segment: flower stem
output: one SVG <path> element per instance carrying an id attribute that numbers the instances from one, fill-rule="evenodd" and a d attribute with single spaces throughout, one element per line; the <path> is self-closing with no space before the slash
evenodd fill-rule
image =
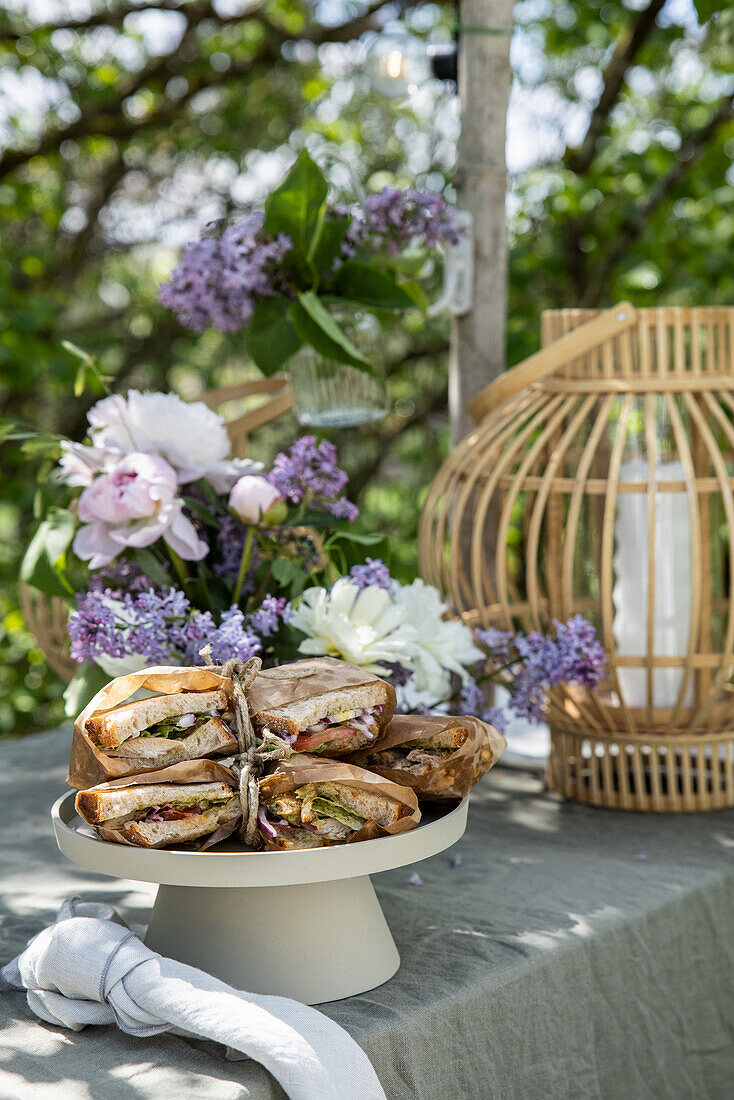
<path id="1" fill-rule="evenodd" d="M 249 525 L 242 553 L 233 596 L 233 603 L 238 606 L 245 577 L 251 558 L 252 544 L 254 536 L 254 525 Z"/>

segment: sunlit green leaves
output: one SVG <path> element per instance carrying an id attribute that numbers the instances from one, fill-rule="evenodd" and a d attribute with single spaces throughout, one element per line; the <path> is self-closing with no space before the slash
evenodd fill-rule
<path id="1" fill-rule="evenodd" d="M 76 527 L 75 517 L 68 510 L 57 508 L 51 508 L 46 517 L 41 523 L 29 546 L 22 563 L 20 574 L 22 580 L 50 596 L 67 597 L 73 593 L 73 588 L 66 577 L 67 554 L 70 548 Z"/>
<path id="2" fill-rule="evenodd" d="M 268 198 L 265 207 L 265 229 L 275 237 L 282 233 L 291 238 L 297 261 L 302 261 L 308 256 L 323 214 L 328 187 L 324 174 L 305 150 L 299 154 L 295 163 L 282 182 Z"/>

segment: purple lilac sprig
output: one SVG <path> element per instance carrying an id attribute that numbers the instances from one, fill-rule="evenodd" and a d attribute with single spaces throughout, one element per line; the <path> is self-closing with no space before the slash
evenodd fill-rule
<path id="1" fill-rule="evenodd" d="M 359 508 L 342 495 L 349 476 L 338 466 L 336 448 L 331 442 L 324 440 L 317 444 L 315 436 L 307 435 L 297 440 L 286 453 L 282 452 L 275 457 L 272 470 L 265 476 L 287 501 L 295 505 L 303 504 L 310 509 L 324 511 L 336 518 L 352 521 L 359 515 Z"/>
<path id="2" fill-rule="evenodd" d="M 379 559 L 374 559 L 366 556 L 365 564 L 359 564 L 352 567 L 349 573 L 349 578 L 357 588 L 362 589 L 373 586 L 380 587 L 392 595 L 395 591 L 395 583 L 389 572 L 389 568 Z"/>
<path id="3" fill-rule="evenodd" d="M 275 631 L 278 618 L 286 622 L 290 609 L 287 602 L 267 595 L 261 608 L 264 612 L 259 619 L 245 615 L 239 608 L 233 607 L 222 613 L 218 624 L 210 612 L 194 610 L 183 592 L 175 587 L 163 593 L 152 589 L 133 594 L 109 589 L 92 589 L 77 595 L 77 607 L 70 617 L 71 656 L 79 662 L 92 661 L 101 656 L 120 658 L 134 654 L 144 656 L 151 664 L 166 663 L 197 664 L 202 645 L 211 644 L 213 658 L 221 662 L 233 656 L 245 661 L 262 651 L 262 638 Z"/>
<path id="4" fill-rule="evenodd" d="M 264 214 L 258 211 L 226 227 L 220 237 L 207 236 L 188 244 L 168 283 L 161 285 L 158 296 L 160 302 L 175 311 L 184 326 L 199 333 L 209 326 L 224 332 L 233 333 L 249 326 L 257 302 L 283 290 L 280 265 L 292 247 L 292 242 L 284 233 L 274 237 L 263 230 Z"/>
<path id="5" fill-rule="evenodd" d="M 276 633 L 282 623 L 287 624 L 290 620 L 292 613 L 291 606 L 285 597 L 277 597 L 273 595 L 266 595 L 258 609 L 250 615 L 249 621 L 251 628 L 264 638 L 269 637 Z"/>
<path id="6" fill-rule="evenodd" d="M 554 634 L 544 635 L 537 631 L 515 634 L 494 630 L 475 630 L 476 641 L 485 649 L 496 668 L 484 676 L 481 665 L 463 686 L 458 702 L 465 713 L 477 715 L 501 730 L 507 719 L 499 708 L 490 707 L 480 682 L 488 677 L 501 678 L 509 693 L 508 710 L 517 716 L 536 721 L 542 720 L 545 701 L 549 689 L 562 683 L 575 683 L 590 688 L 595 687 L 604 676 L 606 662 L 605 653 L 592 625 L 579 614 L 565 623 L 554 620 Z M 501 667 L 505 675 L 497 676 Z"/>
<path id="7" fill-rule="evenodd" d="M 462 233 L 455 225 L 454 212 L 441 195 L 423 190 L 386 187 L 377 194 L 369 196 L 354 218 L 345 242 L 344 258 L 354 257 L 357 247 L 364 247 L 373 252 L 385 250 L 391 256 L 399 255 L 409 245 L 433 248 L 442 243 L 457 244 Z"/>

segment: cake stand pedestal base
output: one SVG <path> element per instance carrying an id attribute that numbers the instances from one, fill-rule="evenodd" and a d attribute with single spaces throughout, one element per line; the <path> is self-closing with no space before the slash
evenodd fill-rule
<path id="1" fill-rule="evenodd" d="M 204 970 L 233 986 L 255 993 L 287 996 L 311 1005 L 349 997 L 381 985 L 395 974 L 400 965 L 399 954 L 368 875 L 299 885 L 234 888 L 214 888 L 160 885 L 145 940 L 147 946 L 161 954 Z"/>

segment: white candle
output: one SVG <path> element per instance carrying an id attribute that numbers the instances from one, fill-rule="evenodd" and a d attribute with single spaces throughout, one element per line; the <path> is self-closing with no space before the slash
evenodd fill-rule
<path id="1" fill-rule="evenodd" d="M 687 495 L 683 492 L 655 492 L 654 599 L 653 650 L 654 656 L 685 656 L 688 646 L 691 611 L 691 525 Z M 617 653 L 622 655 L 645 656 L 647 649 L 647 609 L 649 570 L 648 547 L 648 493 L 624 493 L 618 496 L 614 530 L 615 542 L 613 599 L 615 610 L 613 629 Z M 653 671 L 653 707 L 671 707 L 676 704 L 683 675 L 683 669 L 665 668 Z M 629 707 L 644 707 L 648 701 L 646 668 L 620 668 L 618 673 L 621 690 Z M 620 481 L 647 482 L 649 478 L 648 460 L 636 458 L 620 466 Z M 687 480 L 684 469 L 679 461 L 660 463 L 656 469 L 656 482 Z M 693 684 L 689 683 L 683 705 L 692 705 Z"/>

